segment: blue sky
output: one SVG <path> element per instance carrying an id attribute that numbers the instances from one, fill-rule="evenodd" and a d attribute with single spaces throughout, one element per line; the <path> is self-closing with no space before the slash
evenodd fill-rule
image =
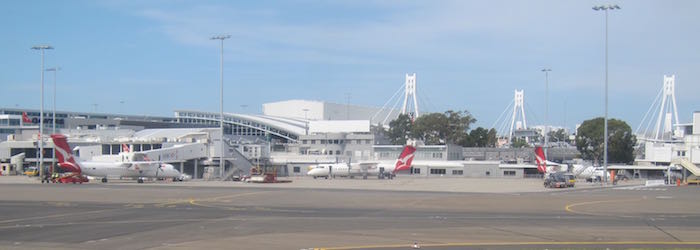
<path id="1" fill-rule="evenodd" d="M 419 104 L 424 111 L 468 110 L 478 119 L 477 126 L 490 127 L 512 99 L 514 89 L 524 89 L 528 124 L 541 124 L 544 120 L 544 74 L 539 70 L 550 67 L 550 124 L 572 127 L 584 120 L 603 115 L 604 73 L 604 14 L 590 9 L 600 1 L 208 1 L 5 1 L 0 9 L 0 107 L 39 108 L 40 54 L 29 47 L 47 42 L 56 48 L 46 54 L 46 67 L 63 67 L 58 74 L 58 110 L 93 111 L 103 112 L 171 116 L 175 108 L 217 112 L 219 108 L 219 43 L 208 39 L 214 34 L 231 34 L 231 39 L 225 41 L 225 112 L 260 113 L 262 103 L 290 99 L 306 99 L 345 103 L 348 93 L 352 104 L 382 106 L 403 83 L 405 73 L 417 73 Z M 661 88 L 664 74 L 676 74 L 677 101 L 681 122 L 689 122 L 693 111 L 700 110 L 700 1 L 617 1 L 623 9 L 609 13 L 610 116 L 625 120 L 635 129 Z M 46 75 L 46 108 L 50 108 L 52 75 Z"/>

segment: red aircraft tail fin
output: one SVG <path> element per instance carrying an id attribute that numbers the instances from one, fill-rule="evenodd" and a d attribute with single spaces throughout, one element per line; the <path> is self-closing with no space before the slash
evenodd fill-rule
<path id="1" fill-rule="evenodd" d="M 535 155 L 538 171 L 541 173 L 546 173 L 547 166 L 546 165 L 546 158 L 543 151 L 542 147 L 539 146 L 535 148 Z"/>
<path id="2" fill-rule="evenodd" d="M 398 159 L 397 160 L 394 170 L 394 172 L 410 169 L 416 148 L 412 146 L 408 145 L 406 145 L 403 150 Z"/>
<path id="3" fill-rule="evenodd" d="M 71 152 L 71 150 L 67 142 L 67 136 L 60 134 L 52 134 L 51 137 L 54 143 L 55 147 L 56 155 L 58 159 L 58 165 L 65 170 L 69 172 L 76 172 L 81 173 L 80 165 L 76 161 Z"/>
<path id="4" fill-rule="evenodd" d="M 22 115 L 22 119 L 23 123 L 31 123 L 32 121 L 28 116 L 26 112 L 23 112 Z"/>

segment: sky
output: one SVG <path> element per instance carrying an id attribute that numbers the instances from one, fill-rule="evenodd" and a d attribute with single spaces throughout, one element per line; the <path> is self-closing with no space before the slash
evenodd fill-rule
<path id="1" fill-rule="evenodd" d="M 585 120 L 604 116 L 605 13 L 591 10 L 592 6 L 607 3 L 598 1 L 357 1 L 159 1 L 3 1 L 0 15 L 0 107 L 38 109 L 40 105 L 41 52 L 29 49 L 34 45 L 49 44 L 56 49 L 45 51 L 45 67 L 62 67 L 57 74 L 57 110 L 171 116 L 176 109 L 219 112 L 220 41 L 208 39 L 214 35 L 227 34 L 232 37 L 224 41 L 224 112 L 259 114 L 263 103 L 293 99 L 303 99 L 381 107 L 404 82 L 405 74 L 416 73 L 420 113 L 467 109 L 477 120 L 476 126 L 491 127 L 513 98 L 514 89 L 525 90 L 525 110 L 529 125 L 543 124 L 545 119 L 545 76 L 541 69 L 549 67 L 549 124 L 571 128 Z M 664 74 L 676 76 L 676 99 L 681 123 L 691 122 L 692 112 L 700 109 L 700 1 L 642 1 L 612 1 L 623 9 L 609 11 L 609 117 L 625 120 L 635 131 L 662 87 Z M 45 75 L 45 108 L 51 109 L 53 73 Z"/>

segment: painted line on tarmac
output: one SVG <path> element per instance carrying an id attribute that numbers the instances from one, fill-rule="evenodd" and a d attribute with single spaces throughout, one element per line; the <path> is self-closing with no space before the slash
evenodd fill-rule
<path id="1" fill-rule="evenodd" d="M 232 207 L 216 206 L 212 205 L 208 205 L 199 203 L 195 200 L 194 199 L 190 199 L 189 202 L 190 205 L 204 207 L 211 208 L 215 208 L 228 210 L 235 211 L 240 211 L 244 210 L 244 209 Z"/>
<path id="2" fill-rule="evenodd" d="M 209 222 L 232 221 L 244 221 L 248 219 L 242 218 L 217 218 L 215 219 L 162 219 L 140 220 L 125 220 L 105 221 L 101 221 L 75 222 L 39 224 L 9 225 L 11 226 L 0 226 L 0 229 L 25 228 L 32 227 L 39 227 L 64 226 L 92 225 L 101 224 L 131 224 L 154 223 L 170 223 L 193 222 Z"/>
<path id="3" fill-rule="evenodd" d="M 463 243 L 448 243 L 426 244 L 418 244 L 422 247 L 453 247 L 486 246 L 519 246 L 542 245 L 552 246 L 561 245 L 577 245 L 581 246 L 592 245 L 638 245 L 642 246 L 649 245 L 660 245 L 669 246 L 678 245 L 682 246 L 689 245 L 700 245 L 700 242 L 668 242 L 664 241 L 660 242 L 648 242 L 630 241 L 624 242 L 621 242 L 505 242 L 483 243 L 471 243 L 467 242 Z M 379 248 L 412 248 L 413 244 L 388 244 L 386 245 L 375 245 L 353 246 L 331 247 L 313 248 L 316 250 L 343 250 L 356 249 Z"/>
<path id="4" fill-rule="evenodd" d="M 14 219 L 8 220 L 0 221 L 0 223 L 10 223 L 14 222 L 30 220 L 43 219 L 53 218 L 60 217 L 76 215 L 81 215 L 99 213 L 110 211 L 113 211 L 125 209 L 130 209 L 128 208 L 117 208 L 115 209 L 107 209 L 88 211 L 84 211 L 72 213 L 57 214 L 44 216 L 35 216 L 31 217 Z"/>
<path id="5" fill-rule="evenodd" d="M 218 196 L 206 198 L 198 199 L 188 198 L 190 199 L 180 199 L 173 201 L 164 202 L 155 204 L 154 206 L 159 207 L 165 207 L 170 205 L 183 204 L 189 203 L 193 205 L 199 205 L 201 204 L 196 202 L 207 201 L 217 201 L 221 199 L 230 198 L 259 194 L 271 192 L 274 192 L 272 191 L 257 191 L 259 192 L 254 192 L 242 193 L 230 195 Z M 192 204 L 192 200 L 193 201 L 197 204 Z"/>
<path id="6" fill-rule="evenodd" d="M 614 200 L 610 200 L 594 201 L 575 203 L 565 206 L 565 210 L 568 212 L 578 214 L 584 215 L 599 216 L 614 216 L 616 215 L 600 213 L 585 212 L 572 209 L 574 207 L 588 205 L 598 204 L 609 203 L 628 202 L 635 201 L 640 201 L 644 199 L 638 198 L 636 199 Z M 631 217 L 629 216 L 620 216 L 623 217 Z"/>

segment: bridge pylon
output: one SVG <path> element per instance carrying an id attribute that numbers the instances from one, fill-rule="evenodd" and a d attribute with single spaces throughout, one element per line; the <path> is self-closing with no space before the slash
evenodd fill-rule
<path id="1" fill-rule="evenodd" d="M 675 75 L 664 75 L 664 79 L 662 88 L 642 120 L 639 125 L 636 132 L 638 134 L 643 138 L 650 139 L 657 141 L 674 140 L 674 137 L 680 136 L 680 131 L 676 131 L 679 123 L 675 94 Z M 645 130 L 642 134 L 640 129 L 647 119 L 647 117 L 654 108 L 658 109 L 656 116 L 653 112 L 651 117 L 649 117 Z M 651 123 L 655 115 L 656 121 L 653 124 Z M 649 129 L 653 126 L 653 130 Z"/>

